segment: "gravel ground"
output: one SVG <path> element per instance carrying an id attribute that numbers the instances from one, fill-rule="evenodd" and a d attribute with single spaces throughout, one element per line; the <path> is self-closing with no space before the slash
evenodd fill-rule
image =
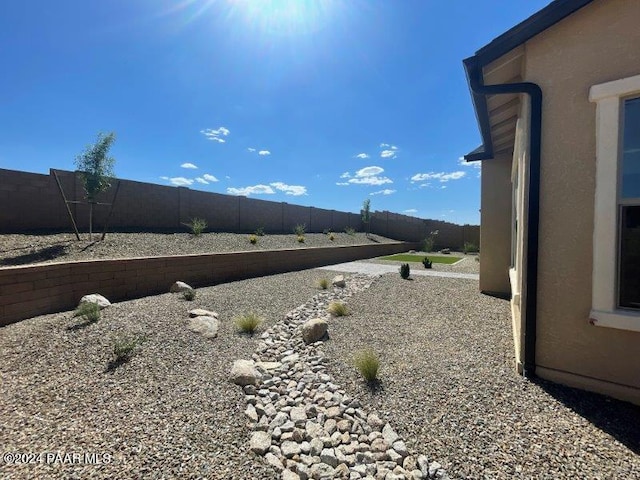
<path id="1" fill-rule="evenodd" d="M 199 477 L 227 479 L 274 478 L 275 474 L 249 453 L 247 444 L 249 431 L 243 412 L 245 400 L 242 389 L 228 381 L 228 372 L 235 359 L 252 357 L 258 338 L 235 334 L 232 317 L 252 309 L 266 318 L 265 329 L 317 293 L 316 281 L 327 273 L 308 270 L 242 281 L 199 289 L 195 301 L 187 302 L 178 295 L 167 294 L 119 303 L 105 310 L 99 321 L 84 328 L 73 328 L 82 323 L 69 312 L 32 318 L 0 329 L 0 438 L 3 452 L 72 452 L 107 453 L 113 456 L 112 464 L 95 466 L 45 465 L 6 465 L 0 460 L 0 478 L 154 478 Z M 221 323 L 218 338 L 210 341 L 186 329 L 188 310 L 197 307 L 208 308 L 219 312 Z M 146 339 L 130 362 L 108 372 L 114 339 L 123 335 L 145 335 Z"/>
<path id="2" fill-rule="evenodd" d="M 397 275 L 384 275 L 368 289 L 350 300 L 351 316 L 330 320 L 331 339 L 324 348 L 329 361 L 328 371 L 347 392 L 374 408 L 391 422 L 412 451 L 420 451 L 442 464 L 452 478 L 487 479 L 533 478 L 538 479 L 621 479 L 640 478 L 640 408 L 597 395 L 543 382 L 533 383 L 514 373 L 509 302 L 478 294 L 476 281 L 446 278 L 417 277 L 412 281 L 404 281 Z M 380 387 L 373 391 L 365 385 L 351 365 L 353 352 L 365 346 L 372 346 L 381 357 Z"/>
<path id="3" fill-rule="evenodd" d="M 363 232 L 352 235 L 336 232 L 332 242 L 327 235 L 319 233 L 305 234 L 305 243 L 299 243 L 295 234 L 279 235 L 267 235 L 259 237 L 256 245 L 250 244 L 248 235 L 228 233 L 205 233 L 198 237 L 185 233 L 160 234 L 156 233 L 108 233 L 104 242 L 89 243 L 87 234 L 82 235 L 83 240 L 77 242 L 73 234 L 28 235 L 20 234 L 8 234 L 0 235 L 0 266 L 19 265 L 27 264 L 115 258 L 245 251 L 272 249 L 352 245 L 372 243 L 386 243 L 395 241 L 372 234 L 368 239 Z"/>

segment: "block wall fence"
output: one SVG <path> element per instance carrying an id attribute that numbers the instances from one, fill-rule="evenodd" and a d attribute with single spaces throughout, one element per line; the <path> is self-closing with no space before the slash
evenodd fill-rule
<path id="1" fill-rule="evenodd" d="M 118 193 L 108 230 L 185 230 L 184 224 L 197 217 L 207 220 L 209 231 L 246 233 L 253 232 L 260 226 L 268 233 L 290 233 L 296 224 L 305 224 L 307 232 L 321 232 L 326 229 L 343 232 L 346 226 L 362 232 L 363 226 L 360 214 L 297 205 L 193 190 L 185 187 L 164 186 L 121 179 Z M 0 233 L 21 233 L 40 230 L 59 231 L 71 231 L 70 221 L 51 169 L 48 175 L 0 169 Z M 435 244 L 440 248 L 448 247 L 460 250 L 466 241 L 479 245 L 479 226 L 454 224 L 435 220 L 425 220 L 386 211 L 372 211 L 371 232 L 393 239 L 414 242 L 424 240 L 432 231 L 439 230 Z M 74 172 L 57 170 L 67 200 L 85 200 L 81 178 Z M 80 230 L 88 231 L 88 206 L 84 204 L 71 204 L 71 210 Z M 101 230 L 110 208 L 106 206 L 97 206 L 94 210 L 94 229 Z M 111 188 L 98 198 L 98 202 L 109 203 L 113 200 L 116 181 Z"/>
<path id="2" fill-rule="evenodd" d="M 35 316 L 74 309 L 83 295 L 99 292 L 113 302 L 168 292 L 170 286 L 177 280 L 185 281 L 195 288 L 236 280 L 305 269 L 401 252 L 417 247 L 416 243 L 394 242 L 392 243 L 331 247 L 319 247 L 227 253 L 68 262 L 4 268 L 0 269 L 0 326 Z"/>

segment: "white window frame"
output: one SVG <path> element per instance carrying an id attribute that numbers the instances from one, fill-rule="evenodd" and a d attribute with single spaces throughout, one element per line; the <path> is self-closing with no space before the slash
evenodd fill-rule
<path id="1" fill-rule="evenodd" d="M 618 308 L 617 289 L 618 227 L 618 185 L 621 145 L 622 108 L 625 97 L 640 96 L 640 75 L 638 75 L 592 86 L 589 95 L 589 101 L 596 103 L 596 180 L 594 214 L 592 296 L 592 308 L 590 314 L 590 321 L 593 325 L 640 332 L 640 311 L 627 310 Z"/>

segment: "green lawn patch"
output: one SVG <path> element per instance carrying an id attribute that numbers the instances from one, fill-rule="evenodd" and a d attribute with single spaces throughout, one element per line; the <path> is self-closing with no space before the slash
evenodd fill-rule
<path id="1" fill-rule="evenodd" d="M 406 262 L 420 262 L 424 259 L 425 255 L 401 254 L 398 254 L 379 258 L 381 260 L 395 261 Z M 455 263 L 461 259 L 460 257 L 450 256 L 442 256 L 426 255 L 432 263 L 451 264 Z"/>

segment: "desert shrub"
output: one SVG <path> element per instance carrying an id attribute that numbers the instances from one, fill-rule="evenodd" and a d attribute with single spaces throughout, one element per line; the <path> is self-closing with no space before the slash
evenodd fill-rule
<path id="1" fill-rule="evenodd" d="M 83 302 L 78 306 L 74 312 L 73 317 L 80 317 L 86 321 L 91 323 L 95 322 L 99 320 L 101 314 L 99 305 L 95 303 L 91 302 Z"/>
<path id="2" fill-rule="evenodd" d="M 433 252 L 435 249 L 435 242 L 436 236 L 440 233 L 438 232 L 440 231 L 437 230 L 430 232 L 429 236 L 423 241 L 423 251 L 428 252 Z"/>
<path id="3" fill-rule="evenodd" d="M 254 245 L 257 244 L 258 238 L 259 237 L 255 234 L 253 234 L 249 236 L 249 242 Z"/>
<path id="4" fill-rule="evenodd" d="M 432 263 L 427 256 L 422 261 L 423 264 L 426 269 L 431 269 L 432 267 Z"/>
<path id="5" fill-rule="evenodd" d="M 114 358 L 115 362 L 119 363 L 123 363 L 129 361 L 134 354 L 136 349 L 145 339 L 141 337 L 130 337 L 128 338 L 120 338 L 115 341 L 113 350 Z"/>
<path id="6" fill-rule="evenodd" d="M 325 290 L 329 288 L 330 282 L 327 278 L 322 278 L 318 280 L 318 285 L 320 289 Z"/>
<path id="7" fill-rule="evenodd" d="M 255 332 L 259 325 L 263 323 L 263 319 L 258 315 L 252 312 L 245 314 L 234 318 L 234 322 L 238 330 L 243 333 L 247 333 L 251 334 Z"/>
<path id="8" fill-rule="evenodd" d="M 354 357 L 354 364 L 357 369 L 365 380 L 368 382 L 372 382 L 376 380 L 380 364 L 377 354 L 371 349 L 367 348 L 356 353 Z"/>
<path id="9" fill-rule="evenodd" d="M 298 224 L 294 227 L 293 231 L 298 237 L 303 236 L 304 236 L 306 228 L 306 224 Z"/>
<path id="10" fill-rule="evenodd" d="M 265 234 L 264 228 L 263 227 L 259 227 L 254 231 L 255 236 L 264 236 Z"/>
<path id="11" fill-rule="evenodd" d="M 194 236 L 200 236 L 208 226 L 206 221 L 201 218 L 194 218 L 188 223 L 183 224 L 188 227 Z"/>
<path id="12" fill-rule="evenodd" d="M 298 235 L 297 237 L 297 241 L 300 243 L 305 243 L 305 239 L 304 235 Z"/>
<path id="13" fill-rule="evenodd" d="M 187 301 L 193 301 L 196 297 L 196 291 L 191 289 L 188 289 L 183 291 L 183 298 Z"/>
<path id="14" fill-rule="evenodd" d="M 478 246 L 471 242 L 465 242 L 463 247 L 463 251 L 465 254 L 472 253 L 477 253 L 478 251 Z"/>
<path id="15" fill-rule="evenodd" d="M 330 241 L 334 241 L 335 239 L 335 235 L 332 233 L 329 234 L 329 239 Z"/>
<path id="16" fill-rule="evenodd" d="M 410 275 L 410 265 L 407 263 L 400 265 L 400 274 L 403 279 L 408 279 Z"/>
<path id="17" fill-rule="evenodd" d="M 344 303 L 340 302 L 333 302 L 328 306 L 328 310 L 331 315 L 336 316 L 344 316 L 349 315 L 349 311 L 347 307 Z"/>
<path id="18" fill-rule="evenodd" d="M 351 227 L 345 227 L 345 233 L 346 233 L 351 236 L 354 236 L 356 233 L 355 229 Z"/>

